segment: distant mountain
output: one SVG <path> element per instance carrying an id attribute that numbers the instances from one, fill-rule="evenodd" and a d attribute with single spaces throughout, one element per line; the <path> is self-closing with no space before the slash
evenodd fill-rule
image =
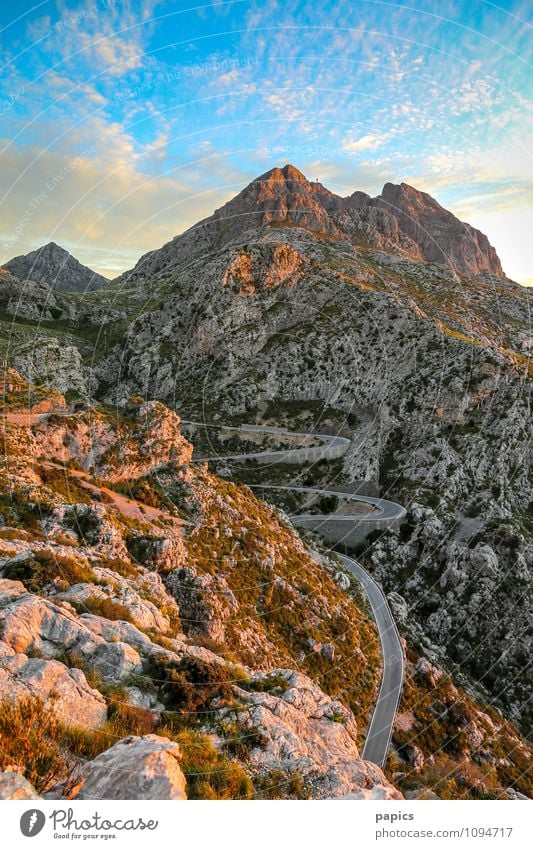
<path id="1" fill-rule="evenodd" d="M 108 284 L 108 279 L 83 265 L 67 251 L 52 241 L 42 247 L 25 255 L 17 256 L 3 266 L 20 279 L 29 279 L 35 282 L 44 283 L 54 290 L 80 292 L 96 290 Z"/>
<path id="2" fill-rule="evenodd" d="M 484 234 L 456 218 L 429 195 L 403 183 L 399 185 L 387 184 L 375 199 L 359 190 L 344 198 L 333 193 L 318 182 L 311 182 L 295 167 L 289 164 L 282 168 L 274 168 L 254 180 L 234 198 L 198 224 L 162 247 L 143 256 L 134 268 L 120 278 L 129 280 L 158 273 L 184 261 L 211 253 L 247 231 L 268 225 L 294 225 L 338 240 L 347 239 L 354 245 L 371 246 L 419 260 L 444 264 L 459 275 L 471 278 L 487 273 L 500 277 L 504 276 L 499 258 Z"/>

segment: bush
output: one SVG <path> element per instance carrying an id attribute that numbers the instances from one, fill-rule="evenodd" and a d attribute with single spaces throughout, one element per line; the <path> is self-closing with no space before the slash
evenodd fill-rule
<path id="1" fill-rule="evenodd" d="M 57 555 L 47 551 L 34 552 L 32 557 L 22 561 L 17 561 L 6 566 L 4 570 L 5 577 L 12 580 L 20 580 L 30 592 L 38 593 L 55 579 L 58 578 L 70 585 L 78 583 L 92 583 L 96 581 L 96 576 L 92 569 L 73 558 Z"/>
<path id="2" fill-rule="evenodd" d="M 253 799 L 253 783 L 243 767 L 233 762 L 215 748 L 209 736 L 195 731 L 187 730 L 175 734 L 164 726 L 157 730 L 160 735 L 171 737 L 180 745 L 182 753 L 181 767 L 187 779 L 187 794 L 189 799 Z"/>
<path id="3" fill-rule="evenodd" d="M 63 730 L 60 723 L 50 710 L 45 708 L 41 700 L 33 697 L 27 697 L 16 703 L 8 702 L 0 703 L 0 770 L 4 770 L 11 766 L 17 766 L 39 793 L 44 792 L 66 776 L 67 764 L 62 750 Z"/>
<path id="4" fill-rule="evenodd" d="M 108 719 L 102 727 L 97 729 L 69 728 L 64 729 L 64 741 L 72 753 L 79 757 L 92 758 L 111 747 L 121 739 L 130 735 L 139 736 L 154 733 L 157 724 L 156 715 L 151 711 L 129 704 L 120 690 L 110 696 L 108 707 Z"/>
<path id="5" fill-rule="evenodd" d="M 286 774 L 281 770 L 275 769 L 263 777 L 256 779 L 256 785 L 260 799 L 297 799 L 301 800 L 310 798 L 310 793 L 301 774 L 297 771 L 290 774 Z"/>
<path id="6" fill-rule="evenodd" d="M 127 607 L 116 601 L 110 598 L 97 595 L 88 595 L 82 602 L 73 600 L 71 602 L 74 608 L 80 613 L 88 612 L 113 621 L 123 621 L 135 623 Z"/>
<path id="7" fill-rule="evenodd" d="M 209 711 L 212 699 L 217 698 L 228 702 L 232 697 L 231 682 L 235 677 L 227 667 L 216 664 L 210 664 L 192 657 L 186 657 L 177 662 L 161 654 L 151 657 L 148 674 L 159 684 L 159 697 L 169 710 L 185 714 Z"/>
<path id="8" fill-rule="evenodd" d="M 272 674 L 272 673 L 260 679 L 249 679 L 237 682 L 242 689 L 253 692 L 267 692 L 276 695 L 280 695 L 287 691 L 289 684 L 287 680 L 280 674 Z"/>

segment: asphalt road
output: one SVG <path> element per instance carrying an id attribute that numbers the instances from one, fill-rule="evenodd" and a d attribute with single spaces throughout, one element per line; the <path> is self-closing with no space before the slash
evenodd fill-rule
<path id="1" fill-rule="evenodd" d="M 238 461 L 261 458 L 262 462 L 280 462 L 284 460 L 301 457 L 303 462 L 307 459 L 330 459 L 334 456 L 340 456 L 347 451 L 351 441 L 344 437 L 315 433 L 300 433 L 281 428 L 254 425 L 242 426 L 207 425 L 196 421 L 183 420 L 183 424 L 197 425 L 206 428 L 216 428 L 226 430 L 232 430 L 242 434 L 249 433 L 269 433 L 274 435 L 289 436 L 297 438 L 310 438 L 318 441 L 320 445 L 302 445 L 291 448 L 244 453 L 232 455 L 219 455 L 203 457 L 195 457 L 193 462 Z"/>
<path id="2" fill-rule="evenodd" d="M 381 588 L 358 562 L 344 555 L 340 555 L 346 566 L 362 585 L 369 600 L 378 630 L 381 645 L 383 669 L 380 689 L 366 738 L 361 758 L 382 766 L 386 761 L 396 713 L 402 689 L 404 673 L 404 656 L 402 644 L 387 601 Z"/>
<path id="3" fill-rule="evenodd" d="M 404 674 L 404 654 L 401 640 L 383 590 L 357 561 L 345 555 L 339 555 L 347 568 L 361 584 L 368 598 L 377 627 L 382 651 L 382 678 L 376 703 L 363 748 L 362 758 L 381 766 L 385 763 L 390 745 L 394 721 L 402 689 Z M 366 503 L 374 508 L 370 514 L 300 514 L 291 516 L 292 523 L 305 525 L 306 519 L 321 520 L 326 524 L 328 520 L 357 523 L 386 521 L 403 518 L 406 514 L 405 508 L 398 504 L 382 499 L 350 493 L 310 487 L 299 487 L 268 485 L 253 485 L 254 489 L 270 489 L 313 493 Z M 202 458 L 202 460 L 238 460 L 260 456 L 264 459 L 270 459 L 274 462 L 283 460 L 283 456 L 309 451 L 309 446 L 272 452 L 262 452 L 222 457 Z M 330 447 L 334 446 L 344 453 L 351 441 L 342 437 L 318 434 L 299 434 L 291 434 L 298 437 L 312 436 L 323 444 L 311 450 L 316 451 L 322 448 L 326 458 Z M 282 429 L 255 426 L 250 428 L 232 428 L 241 432 L 248 430 L 287 434 L 292 432 Z"/>
<path id="4" fill-rule="evenodd" d="M 335 521 L 361 522 L 368 521 L 389 521 L 393 519 L 401 519 L 407 514 L 404 507 L 388 500 L 339 491 L 309 487 L 296 487 L 279 485 L 264 485 L 260 484 L 251 486 L 250 488 L 264 488 L 289 491 L 314 493 L 325 496 L 335 496 L 343 499 L 366 503 L 374 507 L 374 512 L 367 514 L 350 515 L 346 514 L 299 514 L 290 517 L 295 522 L 300 519 L 311 518 L 316 519 L 321 516 L 324 521 L 334 517 Z"/>
<path id="5" fill-rule="evenodd" d="M 404 673 L 404 656 L 402 644 L 389 606 L 382 589 L 360 563 L 347 556 L 340 555 L 346 566 L 361 584 L 369 600 L 378 631 L 382 654 L 382 678 L 379 693 L 366 737 L 362 755 L 363 759 L 381 766 L 386 761 L 396 713 L 402 689 Z M 258 485 L 251 488 L 264 488 L 300 492 L 309 492 L 329 496 L 336 496 L 373 505 L 379 512 L 366 515 L 302 514 L 290 516 L 291 520 L 296 526 L 308 517 L 321 518 L 325 524 L 330 519 L 361 523 L 365 520 L 375 522 L 381 520 L 399 519 L 406 515 L 405 507 L 386 500 L 346 493 L 309 487 L 269 486 Z"/>

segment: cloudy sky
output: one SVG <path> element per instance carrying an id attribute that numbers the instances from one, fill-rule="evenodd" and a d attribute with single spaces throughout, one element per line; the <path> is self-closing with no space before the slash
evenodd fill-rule
<path id="1" fill-rule="evenodd" d="M 526 0 L 404 0 L 397 2 L 373 0 L 237 0 L 214 2 L 193 0 L 4 0 L 0 9 L 3 72 L 0 78 L 0 188 L 1 196 L 0 263 L 53 239 L 85 263 L 111 278 L 132 265 L 143 252 L 155 248 L 205 216 L 270 167 L 290 162 L 340 195 L 359 189 L 378 195 L 385 181 L 407 182 L 434 195 L 443 205 L 488 234 L 511 278 L 532 283 L 533 177 L 531 135 L 531 70 L 532 5 Z"/>

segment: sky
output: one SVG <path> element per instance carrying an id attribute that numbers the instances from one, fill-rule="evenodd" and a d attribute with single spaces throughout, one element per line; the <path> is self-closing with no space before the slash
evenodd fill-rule
<path id="1" fill-rule="evenodd" d="M 462 0 L 306 0 L 238 0 L 207 2 L 200 0 L 3 0 L 0 9 L 1 60 L 0 93 L 0 263 L 54 240 L 95 270 L 111 278 L 131 267 L 145 251 L 155 249 L 226 202 L 255 177 L 288 161 L 341 196 L 359 189 L 377 196 L 385 182 L 406 182 L 433 195 L 444 206 L 488 235 L 510 277 L 533 286 L 533 163 L 531 106 L 533 6 L 526 0 Z"/>

